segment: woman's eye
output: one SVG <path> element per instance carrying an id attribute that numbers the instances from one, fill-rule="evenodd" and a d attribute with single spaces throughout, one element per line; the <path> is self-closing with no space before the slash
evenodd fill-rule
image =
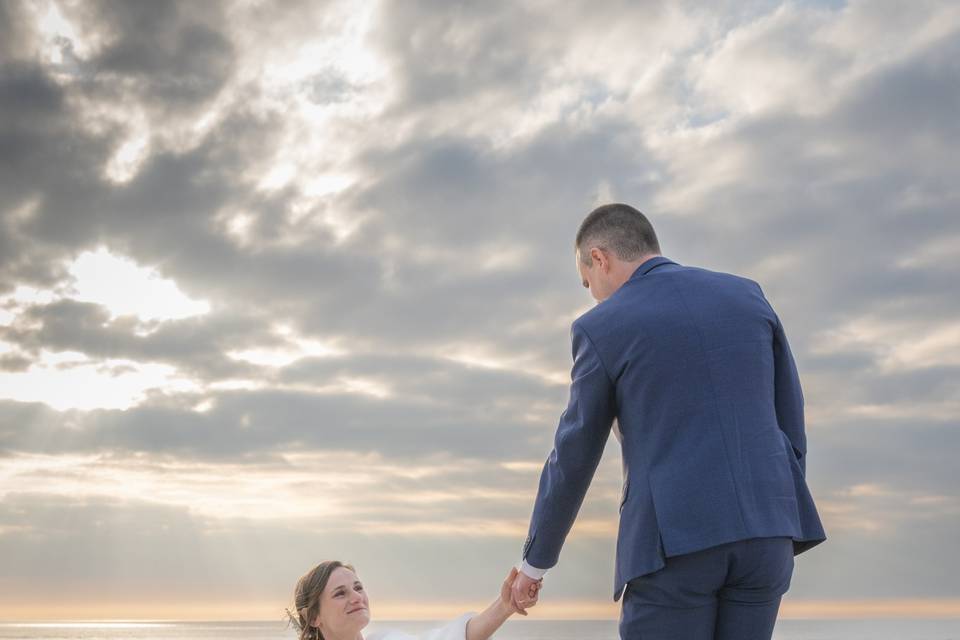
<path id="1" fill-rule="evenodd" d="M 363 586 L 359 585 L 358 584 L 355 588 L 356 591 L 363 591 Z"/>

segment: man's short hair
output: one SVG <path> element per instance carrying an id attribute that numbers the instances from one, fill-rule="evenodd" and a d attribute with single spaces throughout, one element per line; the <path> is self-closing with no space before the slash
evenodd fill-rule
<path id="1" fill-rule="evenodd" d="M 580 258 L 587 266 L 593 262 L 589 254 L 589 248 L 596 247 L 613 252 L 620 260 L 633 261 L 644 255 L 660 253 L 660 246 L 654 230 L 648 219 L 638 210 L 626 204 L 615 203 L 600 206 L 593 210 L 582 222 L 576 236 L 575 245 L 580 253 Z"/>

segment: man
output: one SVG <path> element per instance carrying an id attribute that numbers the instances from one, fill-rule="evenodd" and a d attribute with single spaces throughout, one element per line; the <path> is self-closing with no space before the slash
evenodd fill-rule
<path id="1" fill-rule="evenodd" d="M 560 419 L 552 451 L 542 473 L 519 574 L 513 585 L 513 602 L 520 610 L 535 604 L 544 571 L 554 566 L 597 466 L 615 419 L 622 448 L 624 480 L 616 555 L 614 600 L 623 599 L 619 633 L 623 639 L 770 639 L 782 596 L 788 590 L 795 556 L 826 539 L 805 479 L 806 446 L 802 396 L 798 374 L 781 324 L 756 282 L 740 277 L 680 265 L 662 256 L 654 230 L 642 212 L 621 203 L 597 207 L 583 222 L 576 237 L 577 262 L 582 281 L 599 304 L 572 323 L 573 363 L 569 404 Z"/>

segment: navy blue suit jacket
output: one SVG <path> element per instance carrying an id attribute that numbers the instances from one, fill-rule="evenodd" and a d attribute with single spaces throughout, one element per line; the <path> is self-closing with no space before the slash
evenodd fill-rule
<path id="1" fill-rule="evenodd" d="M 745 278 L 679 265 L 659 255 L 643 263 L 623 286 L 572 324 L 573 359 L 569 404 L 560 419 L 552 451 L 543 469 L 523 556 L 532 566 L 547 569 L 554 566 L 593 476 L 615 418 L 621 431 L 624 480 L 616 555 L 614 599 L 618 600 L 627 581 L 664 567 L 664 558 L 753 537 L 792 536 L 797 554 L 825 540 L 825 534 L 804 477 L 806 445 L 802 394 L 798 374 L 780 321 L 756 283 Z"/>

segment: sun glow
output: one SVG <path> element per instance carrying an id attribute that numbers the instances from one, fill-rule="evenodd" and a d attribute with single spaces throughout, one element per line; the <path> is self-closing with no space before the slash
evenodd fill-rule
<path id="1" fill-rule="evenodd" d="M 31 308 L 68 300 L 98 304 L 110 314 L 106 325 L 120 317 L 133 317 L 140 323 L 133 331 L 141 337 L 155 330 L 163 322 L 208 313 L 211 307 L 207 302 L 194 300 L 183 294 L 174 281 L 162 278 L 159 273 L 101 248 L 95 251 L 86 251 L 65 266 L 70 278 L 51 288 L 41 289 L 22 286 L 0 299 L 0 325 L 13 327 L 21 331 L 42 330 L 43 320 L 28 313 Z M 140 403 L 152 391 L 165 394 L 198 391 L 198 385 L 169 364 L 137 361 L 125 358 L 92 357 L 79 351 L 46 349 L 36 353 L 20 353 L 15 345 L 3 343 L 0 352 L 28 360 L 28 365 L 17 370 L 0 371 L 0 397 L 25 402 L 42 402 L 58 410 L 127 409 Z"/>
<path id="2" fill-rule="evenodd" d="M 114 318 L 123 315 L 134 315 L 141 320 L 170 320 L 205 314 L 210 311 L 209 302 L 192 299 L 183 293 L 173 280 L 163 278 L 155 269 L 141 267 L 131 260 L 116 255 L 101 247 L 95 251 L 87 251 L 79 255 L 67 269 L 74 280 L 68 290 L 74 299 L 99 304 L 108 309 Z"/>
<path id="3" fill-rule="evenodd" d="M 227 355 L 231 358 L 248 362 L 261 366 L 278 368 L 283 367 L 303 358 L 312 357 L 341 357 L 347 354 L 346 350 L 340 347 L 334 341 L 325 341 L 297 336 L 279 329 L 275 331 L 285 343 L 280 346 L 268 346 L 228 351 Z"/>
<path id="4" fill-rule="evenodd" d="M 125 410 L 142 402 L 150 390 L 160 390 L 164 393 L 194 392 L 198 388 L 193 381 L 181 376 L 174 367 L 162 364 L 137 362 L 124 359 L 93 359 L 79 352 L 51 352 L 43 351 L 24 372 L 12 372 L 0 371 L 0 397 L 23 402 L 39 402 L 61 411 L 72 409 L 86 410 L 101 409 Z"/>
<path id="5" fill-rule="evenodd" d="M 523 356 L 517 357 L 510 357 L 494 353 L 491 350 L 476 346 L 451 345 L 437 353 L 437 357 L 451 361 L 470 367 L 476 367 L 486 369 L 511 371 L 539 378 L 548 384 L 555 385 L 565 385 L 569 383 L 569 375 L 565 372 L 544 369 Z"/>
<path id="6" fill-rule="evenodd" d="M 150 146 L 150 135 L 145 131 L 135 133 L 116 149 L 115 153 L 108 162 L 104 170 L 106 177 L 114 183 L 126 183 L 134 177 L 149 154 Z"/>

